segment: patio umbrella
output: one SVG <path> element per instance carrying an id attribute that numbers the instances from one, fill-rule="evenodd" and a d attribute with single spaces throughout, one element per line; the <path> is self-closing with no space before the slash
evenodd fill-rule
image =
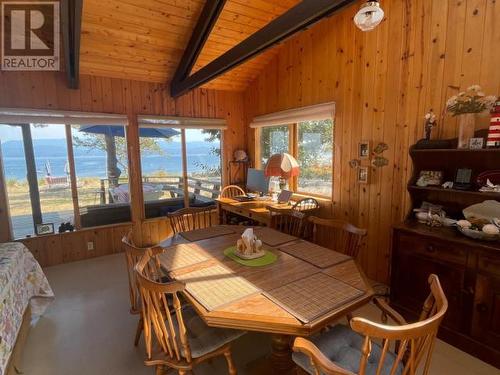
<path id="1" fill-rule="evenodd" d="M 81 132 L 96 134 L 101 134 L 108 135 L 116 137 L 125 137 L 125 126 L 109 125 L 89 125 L 87 126 L 81 126 L 79 130 Z M 170 128 L 160 128 L 140 127 L 139 132 L 139 137 L 156 138 L 169 138 L 180 134 L 180 132 L 174 129 Z"/>
<path id="2" fill-rule="evenodd" d="M 101 134 L 105 136 L 107 159 L 107 174 L 110 185 L 114 186 L 118 186 L 121 171 L 118 167 L 118 163 L 116 150 L 116 146 L 114 137 L 125 137 L 125 127 L 121 125 L 91 125 L 87 126 L 80 126 L 79 132 L 95 134 Z M 169 138 L 180 134 L 178 131 L 171 128 L 163 128 L 139 127 L 139 137 L 156 138 Z"/>
<path id="3" fill-rule="evenodd" d="M 299 165 L 297 161 L 294 157 L 287 153 L 280 154 L 275 154 L 270 157 L 266 164 L 265 169 L 265 175 L 268 177 L 279 177 L 284 179 L 288 179 L 295 176 L 299 176 Z"/>

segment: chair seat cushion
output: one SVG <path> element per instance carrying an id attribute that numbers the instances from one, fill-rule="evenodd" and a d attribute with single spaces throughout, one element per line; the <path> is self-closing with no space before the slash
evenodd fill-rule
<path id="1" fill-rule="evenodd" d="M 361 356 L 362 354 L 361 349 L 364 341 L 364 337 L 345 326 L 339 324 L 332 328 L 328 331 L 314 336 L 310 339 L 320 350 L 324 355 L 337 365 L 358 375 Z M 372 342 L 372 350 L 367 362 L 366 371 L 366 375 L 375 375 L 378 367 L 382 349 L 377 343 Z M 295 363 L 309 373 L 314 375 L 314 371 L 308 356 L 298 352 L 293 354 L 293 359 Z M 387 352 L 381 373 L 381 375 L 389 375 L 396 358 L 393 352 Z M 397 375 L 402 374 L 403 366 L 400 362 L 395 373 Z"/>
<path id="2" fill-rule="evenodd" d="M 194 309 L 189 306 L 187 306 L 182 309 L 182 315 L 186 329 L 192 357 L 197 358 L 214 351 L 242 336 L 246 332 L 230 329 L 215 328 L 207 326 L 203 320 L 199 316 Z M 176 330 L 178 330 L 176 315 L 177 314 L 173 313 L 174 323 Z M 185 352 L 181 353 L 185 358 Z"/>

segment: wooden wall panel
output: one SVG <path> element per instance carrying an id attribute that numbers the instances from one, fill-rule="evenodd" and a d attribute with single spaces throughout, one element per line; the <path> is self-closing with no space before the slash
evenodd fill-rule
<path id="1" fill-rule="evenodd" d="M 42 72 L 0 72 L 0 107 L 15 107 L 100 112 L 127 114 L 131 120 L 129 135 L 137 137 L 135 118 L 137 114 L 195 116 L 227 119 L 228 129 L 224 137 L 223 164 L 227 168 L 227 160 L 231 160 L 234 150 L 246 147 L 245 126 L 243 106 L 243 95 L 239 93 L 204 89 L 198 89 L 176 99 L 171 98 L 166 85 L 154 83 L 82 75 L 80 90 L 67 90 L 64 73 Z M 107 227 L 60 235 L 27 239 L 23 240 L 33 252 L 42 265 L 52 265 L 115 252 L 121 249 L 119 245 L 124 230 L 130 229 L 129 225 L 115 230 Z M 135 239 L 142 243 L 141 228 L 147 234 L 144 243 L 150 245 L 169 235 L 170 231 L 167 225 L 154 221 L 150 222 L 143 219 L 142 199 L 134 199 L 132 205 Z M 129 157 L 131 165 L 136 166 L 130 170 L 141 170 L 137 154 L 137 142 L 130 142 Z M 97 248 L 92 253 L 86 250 L 87 241 L 94 241 Z M 139 185 L 131 180 L 132 192 L 136 186 L 137 194 L 141 194 Z M 6 212 L 5 202 L 0 199 L 0 212 Z M 7 228 L 1 221 L 2 230 Z"/>
<path id="2" fill-rule="evenodd" d="M 330 101 L 336 101 L 334 181 L 334 215 L 369 229 L 369 235 L 359 260 L 369 277 L 382 281 L 388 281 L 390 250 L 391 225 L 402 220 L 411 205 L 405 188 L 411 172 L 411 163 L 408 157 L 409 146 L 423 136 L 423 115 L 431 109 L 440 116 L 438 128 L 434 132 L 433 138 L 449 138 L 457 136 L 456 120 L 448 116 L 441 117 L 446 99 L 473 84 L 480 84 L 488 94 L 498 95 L 500 90 L 500 72 L 498 68 L 500 37 L 500 3 L 494 0 L 386 0 L 381 2 L 387 17 L 375 31 L 362 33 L 353 25 L 352 18 L 364 0 L 358 3 L 288 40 L 275 58 L 245 92 L 246 122 L 254 116 L 295 107 Z M 373 170 L 370 185 L 357 185 L 355 171 L 348 166 L 349 160 L 355 158 L 358 142 L 367 139 L 373 143 L 386 142 L 390 149 L 383 154 L 389 159 L 389 166 Z M 249 129 L 249 149 L 253 154 L 254 134 Z M 488 125 L 488 116 L 479 119 L 478 129 Z"/>

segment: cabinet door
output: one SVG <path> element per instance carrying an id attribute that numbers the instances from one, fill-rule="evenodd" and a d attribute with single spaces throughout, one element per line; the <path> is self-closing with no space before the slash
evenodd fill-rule
<path id="1" fill-rule="evenodd" d="M 496 348 L 500 348 L 500 278 L 478 274 L 476 281 L 476 286 L 472 327 L 472 334 L 475 338 L 488 345 Z"/>
<path id="2" fill-rule="evenodd" d="M 404 249 L 400 248 L 395 251 L 393 258 L 391 292 L 391 301 L 411 311 L 418 316 L 423 306 L 423 304 L 430 291 L 428 281 L 429 274 L 436 274 L 439 278 L 444 291 L 448 299 L 449 307 L 442 324 L 450 328 L 464 332 L 467 330 L 463 319 L 464 303 L 462 293 L 464 283 L 465 271 L 465 267 L 456 264 L 439 261 L 430 257 L 426 257 L 421 254 L 410 249 Z"/>

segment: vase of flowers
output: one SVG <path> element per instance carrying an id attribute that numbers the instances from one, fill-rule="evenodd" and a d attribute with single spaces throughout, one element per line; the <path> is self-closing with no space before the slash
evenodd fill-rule
<path id="1" fill-rule="evenodd" d="M 468 148 L 470 138 L 474 138 L 475 126 L 475 121 L 476 115 L 490 110 L 496 101 L 496 96 L 487 96 L 482 92 L 481 87 L 477 85 L 473 85 L 463 92 L 449 99 L 446 106 L 447 112 L 453 116 L 458 118 L 459 131 L 458 142 L 458 148 Z"/>

